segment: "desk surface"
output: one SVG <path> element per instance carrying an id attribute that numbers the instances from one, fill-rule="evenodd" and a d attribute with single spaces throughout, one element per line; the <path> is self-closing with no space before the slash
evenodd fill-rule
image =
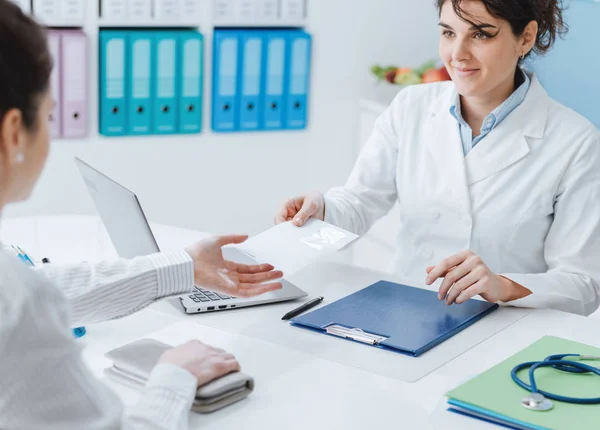
<path id="1" fill-rule="evenodd" d="M 527 315 L 414 383 L 409 383 L 325 358 L 315 350 L 302 351 L 286 342 L 290 332 L 276 332 L 267 339 L 248 329 L 249 321 L 255 321 L 254 326 L 265 324 L 265 316 L 283 313 L 296 304 L 285 303 L 205 315 L 188 316 L 164 300 L 139 313 L 120 320 L 88 326 L 88 334 L 79 341 L 83 347 L 84 358 L 94 373 L 102 379 L 103 369 L 109 365 L 102 355 L 110 349 L 142 337 L 152 337 L 175 344 L 194 338 L 225 348 L 237 356 L 244 370 L 256 378 L 256 390 L 247 400 L 211 415 L 190 414 L 190 428 L 222 429 L 239 428 L 242 422 L 245 429 L 282 429 L 327 428 L 362 429 L 368 426 L 389 426 L 392 422 L 402 428 L 493 429 L 497 427 L 451 413 L 446 410 L 444 394 L 457 385 L 491 367 L 544 335 L 555 335 L 594 345 L 600 346 L 597 336 L 600 326 L 599 320 L 548 310 L 524 311 Z M 0 226 L 0 237 L 4 243 L 15 243 L 26 249 L 36 258 L 47 256 L 57 262 L 85 260 L 95 261 L 116 256 L 102 225 L 96 217 L 74 216 L 68 215 L 25 218 L 4 220 Z M 165 226 L 152 225 L 162 250 L 176 249 L 206 235 L 202 233 Z M 304 276 L 297 279 L 300 288 L 317 292 L 323 285 L 317 285 L 326 264 L 306 268 Z M 120 396 L 126 404 L 134 404 L 139 393 L 111 381 L 105 380 Z M 337 271 L 340 277 L 356 275 Z M 332 342 L 328 347 L 337 348 L 338 343 Z M 309 280 L 312 285 L 302 285 Z"/>

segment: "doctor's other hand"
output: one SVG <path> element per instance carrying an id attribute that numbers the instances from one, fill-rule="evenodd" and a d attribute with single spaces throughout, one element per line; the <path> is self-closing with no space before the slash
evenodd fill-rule
<path id="1" fill-rule="evenodd" d="M 280 208 L 274 219 L 275 225 L 292 220 L 295 225 L 299 227 L 305 224 L 308 219 L 312 217 L 323 221 L 325 213 L 325 200 L 323 194 L 318 192 L 312 192 L 285 201 Z"/>
<path id="2" fill-rule="evenodd" d="M 159 363 L 168 363 L 188 371 L 197 379 L 197 386 L 202 386 L 220 377 L 236 371 L 240 371 L 240 365 L 233 355 L 221 349 L 212 347 L 196 340 L 193 340 L 172 348 L 164 352 L 159 359 Z"/>
<path id="3" fill-rule="evenodd" d="M 267 264 L 253 265 L 238 264 L 232 261 L 225 260 L 222 253 L 222 247 L 229 244 L 238 244 L 244 242 L 248 237 L 244 235 L 230 235 L 210 238 L 200 241 L 185 249 L 191 257 L 193 261 L 195 285 L 217 292 L 236 297 L 243 298 L 251 297 L 282 288 L 282 284 L 278 282 L 271 282 L 283 277 L 283 272 L 275 271 L 273 266 Z"/>
<path id="4" fill-rule="evenodd" d="M 444 278 L 438 292 L 438 298 L 446 301 L 447 305 L 463 303 L 475 296 L 479 295 L 488 302 L 507 302 L 525 297 L 531 294 L 530 290 L 500 275 L 493 273 L 479 257 L 471 251 L 464 251 L 443 260 L 437 266 L 427 267 L 426 285 L 430 285 L 440 278 Z"/>

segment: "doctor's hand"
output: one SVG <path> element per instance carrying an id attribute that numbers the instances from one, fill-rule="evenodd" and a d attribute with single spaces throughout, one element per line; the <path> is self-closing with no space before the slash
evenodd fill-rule
<path id="1" fill-rule="evenodd" d="M 236 297 L 243 298 L 251 297 L 282 288 L 282 284 L 278 282 L 269 282 L 283 277 L 282 272 L 273 270 L 273 266 L 266 264 L 248 266 L 223 259 L 222 247 L 229 244 L 239 244 L 246 240 L 247 236 L 232 235 L 209 238 L 201 241 L 185 249 L 193 260 L 195 285 L 213 291 Z"/>
<path id="2" fill-rule="evenodd" d="M 426 284 L 430 285 L 440 278 L 444 278 L 438 292 L 438 298 L 446 301 L 447 306 L 455 303 L 460 304 L 465 302 L 476 295 L 479 295 L 488 302 L 507 302 L 521 298 L 531 294 L 530 290 L 500 275 L 493 273 L 485 264 L 480 257 L 469 251 L 464 251 L 444 260 L 436 266 L 428 267 L 427 272 Z"/>
<path id="3" fill-rule="evenodd" d="M 312 217 L 323 221 L 325 213 L 325 200 L 323 194 L 317 192 L 313 192 L 285 201 L 282 205 L 274 219 L 275 225 L 292 220 L 297 227 L 304 225 L 308 219 Z"/>

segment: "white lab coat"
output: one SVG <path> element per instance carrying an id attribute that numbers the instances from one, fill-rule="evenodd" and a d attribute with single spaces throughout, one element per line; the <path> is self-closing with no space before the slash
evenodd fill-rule
<path id="1" fill-rule="evenodd" d="M 535 76 L 531 74 L 532 84 L 524 101 L 464 157 L 457 121 L 450 113 L 454 84 L 449 82 L 412 86 L 401 91 L 390 106 L 380 117 L 345 186 L 330 190 L 326 196 L 326 221 L 362 235 L 397 202 L 400 210 L 399 230 L 389 233 L 397 235 L 397 247 L 389 270 L 423 286 L 427 266 L 436 265 L 443 259 L 464 250 L 472 250 L 495 273 L 503 275 L 531 290 L 533 294 L 508 304 L 525 307 L 547 307 L 585 315 L 592 313 L 600 303 L 600 133 L 589 121 L 549 97 Z"/>

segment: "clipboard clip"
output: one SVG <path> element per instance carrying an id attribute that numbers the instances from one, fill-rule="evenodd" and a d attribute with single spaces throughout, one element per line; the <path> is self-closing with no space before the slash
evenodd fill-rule
<path id="1" fill-rule="evenodd" d="M 326 332 L 336 336 L 361 342 L 372 345 L 378 345 L 382 342 L 388 339 L 388 337 L 381 336 L 366 332 L 359 328 L 350 328 L 335 324 L 326 327 Z"/>

